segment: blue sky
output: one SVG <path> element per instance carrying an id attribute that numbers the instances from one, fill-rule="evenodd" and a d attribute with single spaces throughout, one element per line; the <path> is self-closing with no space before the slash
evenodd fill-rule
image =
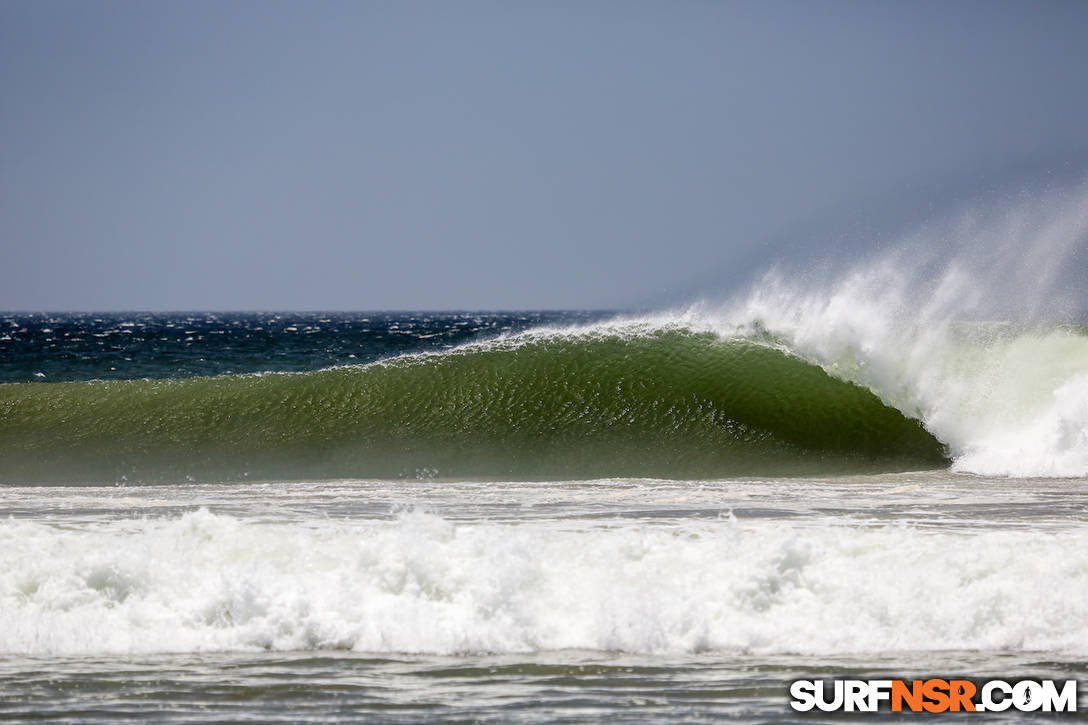
<path id="1" fill-rule="evenodd" d="M 0 7 L 0 309 L 458 309 L 627 307 L 730 286 L 792 244 L 817 220 L 829 239 L 864 215 L 875 227 L 1005 182 L 1019 173 L 1079 173 L 1088 152 L 1088 3 L 1080 2 L 253 2 L 5 1 Z"/>

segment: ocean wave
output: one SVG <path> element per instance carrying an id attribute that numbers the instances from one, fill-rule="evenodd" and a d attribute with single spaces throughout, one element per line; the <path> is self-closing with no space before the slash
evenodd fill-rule
<path id="1" fill-rule="evenodd" d="M 677 479 L 899 471 L 945 467 L 983 475 L 1079 477 L 1088 475 L 1088 343 L 1082 287 L 1074 273 L 1088 233 L 1088 184 L 938 221 L 868 261 L 791 273 L 774 269 L 727 303 L 566 327 L 542 327 L 441 351 L 417 352 L 360 365 L 302 373 L 257 374 L 164 380 L 0 384 L 0 483 L 132 482 L 350 478 L 581 479 L 621 476 Z"/>
<path id="2" fill-rule="evenodd" d="M 199 510 L 174 519 L 117 520 L 81 528 L 8 520 L 0 524 L 0 653 L 36 655 L 277 650 L 351 650 L 363 652 L 452 654 L 580 649 L 657 653 L 848 653 L 961 649 L 1088 652 L 1088 637 L 1082 624 L 1088 614 L 1088 535 L 1082 530 L 927 530 L 908 526 L 858 527 L 813 520 L 800 527 L 780 522 L 716 521 L 591 525 L 575 522 L 457 523 L 414 510 L 392 520 L 257 523 Z"/>
<path id="3" fill-rule="evenodd" d="M 710 310 L 703 308 L 568 328 L 544 328 L 446 351 L 406 355 L 374 363 L 305 373 L 224 376 L 205 378 L 0 385 L 0 482 L 17 483 L 200 481 L 345 478 L 505 478 L 517 480 L 589 478 L 616 476 L 682 478 L 875 472 L 946 467 L 973 474 L 1022 476 L 1088 476 L 1088 333 L 1073 324 L 959 322 L 917 310 L 913 318 L 896 312 L 904 303 L 887 284 L 880 295 L 848 285 L 836 287 L 833 294 L 803 293 L 768 278 L 744 304 Z"/>
<path id="4" fill-rule="evenodd" d="M 945 465 L 944 447 L 917 422 L 881 402 L 871 391 L 831 376 L 822 368 L 758 339 L 727 338 L 670 324 L 656 325 L 633 321 L 562 330 L 540 330 L 444 352 L 409 355 L 367 365 L 304 373 L 0 386 L 0 480 L 8 482 L 151 481 L 413 476 L 565 479 L 622 476 L 689 478 L 736 475 L 905 470 Z"/>
<path id="5" fill-rule="evenodd" d="M 1083 281 L 1088 245 L 1088 182 L 1073 186 L 1022 195 L 1000 204 L 965 208 L 951 217 L 933 220 L 868 259 L 803 271 L 774 268 L 734 299 L 718 307 L 696 306 L 681 315 L 690 328 L 711 330 L 725 337 L 763 336 L 832 375 L 870 390 L 887 405 L 918 421 L 948 448 L 954 471 L 1021 477 L 1078 477 L 1088 475 L 1088 329 L 1082 324 L 1088 317 Z"/>

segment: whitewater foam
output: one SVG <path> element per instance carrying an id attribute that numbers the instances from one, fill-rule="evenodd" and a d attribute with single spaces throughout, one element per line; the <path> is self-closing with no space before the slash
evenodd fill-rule
<path id="1" fill-rule="evenodd" d="M 1054 530 L 935 530 L 903 525 L 865 526 L 818 518 L 797 524 L 780 521 L 684 520 L 660 523 L 568 520 L 458 523 L 416 510 L 390 520 L 259 523 L 200 510 L 172 519 L 114 520 L 72 527 L 10 520 L 0 523 L 0 652 L 11 654 L 74 654 L 339 649 L 379 653 L 430 653 L 529 652 L 567 649 L 614 650 L 644 653 L 855 653 L 958 648 L 1087 652 L 1088 530 L 1077 526 Z"/>

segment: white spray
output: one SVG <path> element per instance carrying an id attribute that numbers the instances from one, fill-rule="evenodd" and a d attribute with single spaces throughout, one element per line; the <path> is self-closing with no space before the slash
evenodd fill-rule
<path id="1" fill-rule="evenodd" d="M 933 225 L 901 241 L 890 251 L 839 274 L 815 281 L 772 271 L 745 296 L 723 308 L 693 307 L 683 317 L 713 327 L 724 335 L 767 333 L 797 354 L 821 365 L 834 375 L 868 387 L 890 405 L 922 420 L 931 432 L 950 447 L 956 470 L 992 475 L 1029 476 L 1088 476 L 1088 338 L 1083 329 L 1068 323 L 1083 305 L 1076 288 L 1067 282 L 1071 257 L 1088 242 L 1088 184 L 1072 190 L 1018 201 L 998 210 L 964 212 L 949 222 Z"/>

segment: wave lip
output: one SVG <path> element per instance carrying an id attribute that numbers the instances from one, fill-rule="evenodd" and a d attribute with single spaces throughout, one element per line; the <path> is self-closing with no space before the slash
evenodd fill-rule
<path id="1" fill-rule="evenodd" d="M 953 273 L 932 284 L 943 289 L 929 310 L 915 298 L 922 293 L 897 278 L 899 268 L 887 264 L 874 269 L 864 268 L 831 290 L 797 288 L 772 277 L 736 309 L 690 315 L 709 329 L 718 329 L 720 334 L 761 335 L 836 376 L 870 390 L 884 403 L 919 421 L 947 447 L 953 470 L 984 475 L 1022 477 L 1079 477 L 1088 475 L 1088 328 L 1068 323 L 962 321 L 951 299 L 966 281 Z"/>
<path id="2" fill-rule="evenodd" d="M 825 654 L 956 649 L 1088 653 L 1088 637 L 1081 623 L 1088 617 L 1088 540 L 1082 528 L 1046 534 L 1016 529 L 948 533 L 902 526 L 874 527 L 712 521 L 579 527 L 567 523 L 458 524 L 421 512 L 405 513 L 392 521 L 255 524 L 201 510 L 170 520 L 129 520 L 77 529 L 8 520 L 0 524 L 0 653 L 41 655 L 170 652 L 337 649 L 379 653 L 468 654 L 580 649 L 657 653 Z"/>
<path id="3" fill-rule="evenodd" d="M 6 482 L 149 481 L 418 476 L 563 479 L 620 476 L 681 478 L 902 470 L 938 467 L 947 463 L 943 446 L 920 425 L 857 385 L 834 378 L 818 366 L 756 340 L 730 339 L 675 326 L 648 327 L 637 324 L 532 333 L 439 353 L 410 355 L 364 366 L 336 368 L 310 373 L 0 386 L 0 479 Z"/>

